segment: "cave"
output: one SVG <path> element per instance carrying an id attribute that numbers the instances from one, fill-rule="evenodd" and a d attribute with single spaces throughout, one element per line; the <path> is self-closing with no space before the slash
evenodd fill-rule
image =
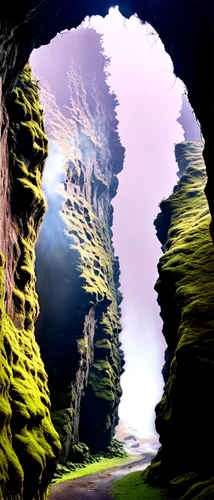
<path id="1" fill-rule="evenodd" d="M 119 338 L 121 313 L 120 272 L 112 241 L 113 212 L 110 200 L 116 195 L 118 186 L 117 174 L 122 170 L 124 149 L 119 140 L 115 110 L 117 99 L 114 93 L 110 95 L 101 76 L 99 83 L 108 105 L 103 111 L 104 115 L 111 107 L 111 115 L 106 132 L 113 149 L 110 171 L 99 171 L 98 164 L 105 165 L 101 147 L 96 143 L 96 156 L 87 183 L 83 166 L 97 139 L 88 133 L 87 124 L 82 123 L 76 131 L 67 112 L 67 129 L 60 129 L 60 106 L 71 102 L 54 101 L 49 88 L 45 89 L 41 105 L 38 87 L 28 62 L 33 49 L 49 44 L 56 34 L 79 26 L 86 16 L 99 15 L 104 17 L 112 5 L 109 1 L 73 1 L 30 0 L 14 7 L 10 2 L 1 1 L 1 166 L 0 185 L 1 207 L 0 227 L 1 313 L 1 382 L 0 499 L 5 500 L 46 500 L 48 488 L 59 460 L 64 464 L 76 455 L 99 451 L 109 446 L 118 420 L 118 405 L 121 397 L 120 376 L 124 369 L 124 358 Z M 179 169 L 179 180 L 171 195 L 160 203 L 160 211 L 154 223 L 163 251 L 158 267 L 159 277 L 155 285 L 164 326 L 162 331 L 167 343 L 163 373 L 165 384 L 163 397 L 156 407 L 156 429 L 160 437 L 161 447 L 147 471 L 146 482 L 166 488 L 170 499 L 211 499 L 214 493 L 213 470 L 213 406 L 212 402 L 213 358 L 213 225 L 213 82 L 213 29 L 214 13 L 213 0 L 118 1 L 121 14 L 126 18 L 136 14 L 143 23 L 147 22 L 155 29 L 172 61 L 175 74 L 185 85 L 190 103 L 200 126 L 205 147 L 186 135 L 185 143 L 176 145 L 175 154 Z M 48 134 L 54 141 L 54 134 L 61 134 L 63 151 L 67 155 L 65 138 L 77 133 L 82 157 L 77 152 L 75 161 L 68 160 L 65 175 L 60 177 L 64 191 L 49 199 L 46 220 L 41 226 L 47 207 L 42 188 L 44 164 L 48 154 Z M 90 113 L 99 115 L 95 87 L 91 87 L 87 104 Z M 80 78 L 77 67 L 72 66 L 69 75 L 75 103 L 75 84 Z M 38 255 L 48 255 L 37 270 L 37 293 L 35 286 L 35 245 Z M 61 206 L 64 231 L 56 218 L 52 227 L 49 221 Z M 47 305 L 39 316 L 38 292 Z M 82 78 L 89 85 L 90 64 Z M 59 242 L 63 249 L 63 259 L 58 262 Z M 45 227 L 52 247 L 42 237 Z M 60 350 L 56 342 L 59 329 L 61 337 Z M 63 315 L 63 323 L 57 324 L 58 315 Z M 61 156 L 51 143 L 52 153 Z M 50 269 L 50 257 L 57 264 Z M 61 280 L 61 289 L 57 290 L 55 284 Z M 70 284 L 75 281 L 77 285 L 74 291 Z"/>

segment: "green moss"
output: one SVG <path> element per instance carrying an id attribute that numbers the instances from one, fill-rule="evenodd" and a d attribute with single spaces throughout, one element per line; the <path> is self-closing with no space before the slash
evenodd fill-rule
<path id="1" fill-rule="evenodd" d="M 49 462 L 54 461 L 59 449 L 59 443 L 58 436 L 51 423 L 49 410 L 50 406 L 49 394 L 47 386 L 47 378 L 35 339 L 32 331 L 18 330 L 6 313 L 4 307 L 4 296 L 2 283 L 4 282 L 4 269 L 2 265 L 0 278 L 1 286 L 0 308 L 1 322 L 0 329 L 1 335 L 1 403 L 0 450 L 2 457 L 0 464 L 1 478 L 0 483 L 2 499 L 22 499 L 23 481 L 32 481 L 36 493 L 40 491 L 41 498 L 45 498 L 46 484 L 40 489 L 45 468 Z M 25 477 L 26 469 L 29 475 Z"/>
<path id="2" fill-rule="evenodd" d="M 118 309 L 114 277 L 114 255 L 109 230 L 92 209 L 89 203 L 82 197 L 75 193 L 71 195 L 66 195 L 67 199 L 62 212 L 62 217 L 66 225 L 66 235 L 71 239 L 71 248 L 77 252 L 78 259 L 78 263 L 77 267 L 79 271 L 82 286 L 88 296 L 88 300 L 91 305 L 96 305 L 103 302 L 103 312 L 98 315 L 94 341 L 95 350 L 94 361 L 91 367 L 88 379 L 88 385 L 90 389 L 94 393 L 94 397 L 107 403 L 105 413 L 111 412 L 117 405 L 122 392 L 120 385 L 121 363 L 122 354 L 119 349 L 120 315 Z M 84 340 L 78 340 L 79 350 L 83 352 L 87 347 Z M 106 431 L 107 425 L 106 414 L 103 424 Z M 101 409 L 96 411 L 98 416 L 101 411 Z"/>
<path id="3" fill-rule="evenodd" d="M 166 492 L 162 489 L 150 486 L 145 483 L 144 478 L 144 473 L 140 472 L 136 472 L 129 474 L 123 478 L 118 480 L 113 483 L 112 490 L 112 494 L 115 500 L 167 500 Z"/>
<path id="4" fill-rule="evenodd" d="M 185 494 L 181 497 L 181 500 L 193 500 L 191 499 L 198 500 L 210 500 L 214 498 L 214 478 L 211 479 L 207 481 L 199 482 L 198 482 L 189 488 Z"/>
<path id="5" fill-rule="evenodd" d="M 62 332 L 64 345 L 68 345 L 65 367 L 62 367 L 62 392 L 66 392 L 70 379 L 71 383 L 70 405 L 74 408 L 75 417 L 71 417 L 70 431 L 64 457 L 69 447 L 77 438 L 79 398 L 81 390 L 80 420 L 87 419 L 79 426 L 83 431 L 88 429 L 88 437 L 82 438 L 80 429 L 80 439 L 88 444 L 96 432 L 99 447 L 106 448 L 111 439 L 113 430 L 117 420 L 117 407 L 121 396 L 120 377 L 122 369 L 122 354 L 119 341 L 120 326 L 119 293 L 117 289 L 119 277 L 119 266 L 114 256 L 111 228 L 113 209 L 110 204 L 111 199 L 116 193 L 118 182 L 113 172 L 123 165 L 124 151 L 120 144 L 118 134 L 114 128 L 118 126 L 115 121 L 114 100 L 109 94 L 109 90 L 106 85 L 106 97 L 98 88 L 99 82 L 95 80 L 92 86 L 84 74 L 84 82 L 78 66 L 73 60 L 68 69 L 69 92 L 71 105 L 68 119 L 63 107 L 58 108 L 55 97 L 48 91 L 42 88 L 42 95 L 44 100 L 46 127 L 50 137 L 59 144 L 66 162 L 64 201 L 61 215 L 66 228 L 65 247 L 60 243 L 59 258 L 64 251 L 67 281 L 75 282 L 74 289 L 67 292 L 66 318 L 71 327 L 70 334 Z M 54 421 L 62 425 L 61 440 L 64 440 L 65 425 L 62 413 L 64 409 L 55 393 L 57 384 L 56 369 L 52 365 L 50 374 Z M 113 109 L 104 120 L 106 105 L 112 99 Z M 106 360 L 108 364 L 105 374 L 103 371 L 101 381 L 99 368 Z M 48 343 L 41 341 L 42 350 L 48 358 Z M 58 330 L 51 340 L 52 347 L 61 334 Z M 69 348 L 72 361 L 72 373 L 69 369 Z M 69 240 L 72 251 L 66 252 Z M 54 360 L 55 365 L 60 362 Z"/>
<path id="6" fill-rule="evenodd" d="M 79 262 L 78 267 L 83 283 L 83 288 L 98 302 L 106 298 L 112 299 L 113 287 L 113 283 L 109 282 L 109 277 L 113 274 L 112 263 L 112 249 L 108 238 L 105 233 L 105 227 L 101 221 L 92 210 L 90 206 L 84 198 L 72 195 L 68 196 L 69 204 L 69 208 L 65 204 L 62 215 L 67 227 L 66 235 L 71 238 L 75 237 L 75 242 L 71 243 L 71 247 L 76 249 L 79 254 Z M 84 215 L 87 208 L 87 217 Z"/>
<path id="7" fill-rule="evenodd" d="M 105 349 L 106 351 L 110 351 L 111 349 L 111 344 L 109 340 L 107 339 L 103 339 L 101 340 L 97 340 L 95 344 L 95 347 L 98 349 Z"/>
<path id="8" fill-rule="evenodd" d="M 123 457 L 127 457 L 128 455 L 124 448 L 124 443 L 120 441 L 115 438 L 113 438 L 110 443 L 110 444 L 107 448 L 105 455 L 106 458 Z"/>
<path id="9" fill-rule="evenodd" d="M 203 486 L 193 487 L 191 482 L 198 483 L 199 478 L 209 479 L 213 461 L 213 438 L 212 423 L 214 418 L 212 397 L 213 361 L 212 355 L 213 347 L 214 315 L 213 305 L 214 299 L 214 250 L 209 231 L 210 217 L 207 201 L 204 192 L 206 177 L 205 166 L 202 157 L 202 145 L 197 143 L 183 143 L 176 146 L 176 155 L 182 175 L 170 198 L 161 202 L 161 211 L 155 222 L 157 232 L 161 234 L 161 225 L 164 225 L 165 238 L 163 242 L 164 254 L 158 263 L 159 277 L 155 287 L 157 293 L 164 325 L 163 331 L 168 345 L 168 356 L 165 368 L 167 374 L 164 394 L 156 409 L 156 425 L 162 445 L 156 459 L 152 462 L 149 475 L 151 480 L 159 480 L 168 484 L 173 498 L 207 498 L 195 495 Z M 171 216 L 166 218 L 166 213 Z"/>
<path id="10" fill-rule="evenodd" d="M 38 315 L 38 300 L 35 290 L 34 255 L 34 246 L 45 207 L 45 202 L 41 189 L 42 173 L 47 152 L 47 139 L 45 135 L 37 85 L 32 79 L 30 69 L 27 64 L 19 79 L 17 88 L 8 99 L 8 109 L 10 121 L 10 128 L 8 141 L 13 205 L 13 223 L 16 230 L 18 250 L 14 256 L 13 292 L 12 298 L 14 307 L 13 322 L 6 312 L 4 303 L 5 257 L 0 254 L 0 349 L 1 353 L 0 388 L 0 500 L 17 500 L 37 498 L 41 500 L 46 499 L 48 485 L 53 475 L 60 446 L 58 435 L 53 426 L 50 416 L 50 400 L 46 374 L 34 333 L 34 322 Z"/>

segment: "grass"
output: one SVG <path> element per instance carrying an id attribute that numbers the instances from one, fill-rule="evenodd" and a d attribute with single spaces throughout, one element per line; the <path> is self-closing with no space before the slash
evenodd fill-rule
<path id="1" fill-rule="evenodd" d="M 76 479 L 80 477 L 86 476 L 86 475 L 98 473 L 114 467 L 118 467 L 136 460 L 139 456 L 132 455 L 130 458 L 130 456 L 123 458 L 114 458 L 108 459 L 104 458 L 97 462 L 90 464 L 83 468 L 80 468 L 67 474 L 65 474 L 61 477 L 60 478 L 55 480 L 53 484 L 58 484 L 65 481 L 73 479 Z"/>
<path id="2" fill-rule="evenodd" d="M 155 487 L 152 487 L 146 484 L 143 479 L 144 475 L 141 470 L 130 474 L 114 482 L 112 488 L 112 493 L 115 500 L 166 500 L 165 491 Z"/>

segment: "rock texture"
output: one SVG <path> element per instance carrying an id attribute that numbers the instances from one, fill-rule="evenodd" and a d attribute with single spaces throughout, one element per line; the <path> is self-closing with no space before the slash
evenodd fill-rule
<path id="1" fill-rule="evenodd" d="M 61 0 L 28 0 L 28 2 L 16 2 L 1 0 L 0 80 L 1 108 L 0 116 L 1 124 L 1 162 L 0 195 L 1 216 L 0 223 L 1 249 L 6 261 L 4 275 L 6 295 L 1 285 L 1 293 L 4 297 L 1 305 L 4 319 L 7 309 L 19 329 L 18 320 L 23 324 L 24 318 L 18 318 L 13 306 L 12 285 L 13 279 L 12 259 L 16 263 L 19 256 L 12 256 L 14 242 L 16 243 L 19 231 L 13 223 L 12 214 L 14 215 L 11 193 L 12 186 L 8 171 L 12 173 L 12 164 L 9 170 L 8 149 L 8 115 L 7 108 L 10 104 L 11 92 L 17 82 L 33 48 L 47 43 L 62 29 L 78 26 L 86 15 L 96 14 L 105 15 L 110 7 L 110 1 L 86 0 L 64 0 L 62 5 Z M 187 87 L 189 100 L 200 123 L 205 143 L 204 156 L 208 177 L 206 192 L 212 217 L 214 213 L 214 146 L 213 139 L 214 123 L 213 119 L 214 111 L 213 89 L 214 85 L 213 58 L 214 36 L 213 24 L 214 14 L 214 2 L 210 0 L 200 0 L 172 2 L 172 0 L 120 0 L 119 5 L 122 13 L 128 17 L 136 12 L 143 21 L 148 21 L 156 30 L 163 42 L 166 50 L 172 58 L 176 75 L 181 78 Z M 204 457 L 210 458 L 210 447 L 212 450 L 212 441 L 207 435 L 207 429 L 212 426 L 211 418 L 212 412 L 208 413 L 207 421 L 198 422 L 198 411 L 201 416 L 200 406 L 204 404 L 209 409 L 211 389 L 207 394 L 214 374 L 210 362 L 202 366 L 197 360 L 194 365 L 193 373 L 197 376 L 192 381 L 193 391 L 190 383 L 190 396 L 194 391 L 196 378 L 199 386 L 204 384 L 205 365 L 210 368 L 210 378 L 204 391 L 200 391 L 198 408 L 194 407 L 198 423 L 197 434 L 200 444 L 207 443 Z M 13 469 L 8 466 L 7 459 L 3 458 L 5 485 L 1 488 L 8 488 L 8 478 L 10 478 L 10 489 L 4 491 L 2 498 L 23 498 L 21 490 L 22 476 L 14 494 L 12 490 Z M 37 471 L 32 478 L 31 486 L 41 490 L 41 475 L 34 466 L 31 471 Z M 183 450 L 187 458 L 191 452 L 192 437 Z M 178 445 L 178 457 L 182 440 L 175 439 L 173 457 L 177 455 L 176 448 Z M 10 418 L 4 411 L 1 426 L 9 425 Z M 27 203 L 26 220 L 28 220 L 32 199 L 30 196 Z M 4 385 L 1 394 L 8 397 L 9 385 Z M 208 234 L 200 247 L 207 251 Z M 169 456 L 172 456 L 172 440 L 169 432 Z M 26 327 L 35 315 L 35 308 L 33 315 L 27 314 Z M 192 412 L 187 403 L 186 417 L 189 422 L 188 411 L 192 419 Z M 212 272 L 208 271 L 210 288 L 213 282 Z M 188 352 L 186 358 L 192 365 L 192 354 Z M 200 459 L 193 464 L 192 457 L 189 463 L 196 469 Z M 43 456 L 39 466 L 43 467 L 47 459 Z M 19 346 L 23 345 L 25 335 L 22 334 Z M 24 498 L 30 498 L 29 491 Z M 8 442 L 12 442 L 11 433 Z M 9 457 L 4 450 L 4 456 Z M 1 325 L 5 324 L 1 318 Z"/>
<path id="2" fill-rule="evenodd" d="M 149 477 L 169 484 L 170 498 L 183 499 L 211 499 L 214 494 L 213 472 L 214 456 L 213 451 L 214 437 L 212 424 L 214 416 L 212 392 L 213 382 L 213 340 L 214 318 L 213 304 L 214 298 L 214 251 L 209 232 L 210 217 L 206 198 L 203 189 L 206 180 L 205 167 L 202 158 L 202 144 L 195 142 L 184 142 L 175 146 L 175 153 L 179 168 L 180 179 L 171 196 L 160 204 L 161 211 L 155 221 L 158 237 L 163 246 L 164 253 L 158 264 L 159 278 L 155 286 L 164 324 L 163 333 L 168 346 L 164 374 L 166 384 L 163 397 L 156 409 L 156 428 L 160 436 L 161 448 L 151 467 Z"/>
<path id="3" fill-rule="evenodd" d="M 66 161 L 64 182 L 62 192 L 63 200 L 60 218 L 59 212 L 60 202 L 51 201 L 37 244 L 37 264 L 38 290 L 41 306 L 41 313 L 36 326 L 36 335 L 49 377 L 52 405 L 53 421 L 60 434 L 63 448 L 62 460 L 71 459 L 72 446 L 80 440 L 86 443 L 93 452 L 107 447 L 114 433 L 114 428 L 118 421 L 117 410 L 121 395 L 120 378 L 124 362 L 119 339 L 121 294 L 118 289 L 120 272 L 118 259 L 114 255 L 111 230 L 113 215 L 111 200 L 116 194 L 118 183 L 117 174 L 123 167 L 124 151 L 118 136 L 115 108 L 117 103 L 115 96 L 111 94 L 105 80 L 106 58 L 101 47 L 101 37 L 94 30 L 81 28 L 65 36 L 60 44 L 63 58 L 56 58 L 49 72 L 47 66 L 45 74 L 51 90 L 43 89 L 41 93 L 45 111 L 46 129 L 50 140 L 55 140 L 61 147 Z M 58 40 L 55 40 L 43 56 L 43 65 L 46 57 L 51 59 L 51 49 L 56 53 Z M 67 53 L 67 68 L 64 62 Z"/>
<path id="4" fill-rule="evenodd" d="M 50 419 L 50 402 L 47 377 L 34 334 L 34 323 L 38 313 L 38 302 L 35 290 L 34 259 L 34 247 L 41 220 L 45 210 L 45 203 L 41 188 L 41 178 L 47 151 L 47 138 L 44 132 L 42 110 L 40 106 L 37 86 L 32 80 L 30 68 L 27 66 L 19 78 L 17 86 L 8 100 L 7 111 L 9 115 L 10 125 L 7 150 L 5 137 L 7 126 L 6 124 L 2 138 L 2 150 L 1 179 L 3 183 L 1 190 L 1 213 L 0 294 L 1 372 L 0 411 L 0 499 L 5 500 L 15 500 L 39 498 L 45 500 L 47 487 L 53 474 L 60 449 L 59 439 Z M 4 118 L 7 125 L 8 116 L 5 112 Z"/>

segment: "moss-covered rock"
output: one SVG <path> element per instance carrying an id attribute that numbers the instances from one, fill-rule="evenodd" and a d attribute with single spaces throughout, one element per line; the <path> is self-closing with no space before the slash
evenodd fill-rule
<path id="1" fill-rule="evenodd" d="M 115 438 L 113 438 L 110 443 L 110 444 L 107 449 L 105 454 L 106 458 L 122 457 L 121 458 L 128 456 L 127 452 L 124 449 L 123 444 L 122 442 Z"/>
<path id="2" fill-rule="evenodd" d="M 111 201 L 116 192 L 118 184 L 116 173 L 123 169 L 124 149 L 121 145 L 117 129 L 116 107 L 118 102 L 106 83 L 106 66 L 108 61 L 103 52 L 101 36 L 92 29 L 81 28 L 69 33 L 61 42 L 61 49 L 68 59 L 56 58 L 48 72 L 49 89 L 41 86 L 41 96 L 45 111 L 45 125 L 49 139 L 57 143 L 65 159 L 64 184 L 60 186 L 63 198 L 55 194 L 55 198 L 47 193 L 48 209 L 37 244 L 37 288 L 41 303 L 41 312 L 36 327 L 36 334 L 48 374 L 52 405 L 52 417 L 62 443 L 61 461 L 65 463 L 72 454 L 79 441 L 86 443 L 91 452 L 106 448 L 110 443 L 118 419 L 117 410 L 121 395 L 120 378 L 123 368 L 123 354 L 120 348 L 119 334 L 121 330 L 119 308 L 122 298 L 119 288 L 119 262 L 114 253 L 111 227 L 113 220 Z M 54 75 L 58 74 L 63 84 L 63 101 Z M 70 418 L 68 412 L 69 406 L 71 410 Z M 53 46 L 58 42 L 53 40 Z"/>
<path id="3" fill-rule="evenodd" d="M 8 142 L 11 180 L 10 193 L 12 200 L 12 222 L 15 228 L 16 241 L 12 255 L 10 249 L 6 255 L 0 254 L 0 348 L 1 352 L 0 391 L 0 499 L 5 500 L 17 500 L 38 498 L 44 500 L 56 466 L 56 458 L 59 454 L 60 446 L 58 435 L 53 426 L 50 416 L 50 399 L 47 381 L 47 377 L 34 334 L 34 323 L 38 313 L 38 301 L 35 289 L 34 258 L 34 247 L 42 216 L 45 210 L 45 203 L 41 188 L 41 179 L 44 166 L 44 160 L 47 155 L 47 138 L 44 132 L 42 112 L 39 102 L 38 88 L 32 78 L 30 69 L 27 65 L 19 79 L 17 87 L 8 100 L 8 108 L 10 123 L 9 138 Z M 12 264 L 13 273 L 9 280 L 6 270 L 10 269 Z M 5 280 L 7 276 L 7 295 L 5 295 Z M 11 233 L 11 226 L 7 229 Z M 11 295 L 11 302 L 7 300 Z"/>
<path id="4" fill-rule="evenodd" d="M 185 142 L 175 146 L 175 153 L 181 175 L 178 183 L 169 199 L 161 202 L 161 211 L 155 222 L 158 233 L 166 222 L 166 211 L 169 222 L 167 231 L 163 240 L 164 253 L 158 264 L 159 278 L 155 286 L 157 293 L 164 325 L 163 331 L 168 347 L 165 369 L 164 370 L 166 383 L 163 397 L 156 409 L 156 428 L 160 436 L 161 448 L 151 466 L 149 476 L 154 480 L 165 482 L 169 486 L 170 498 L 207 498 L 202 496 L 202 488 L 206 489 L 204 483 L 213 476 L 214 454 L 214 434 L 213 427 L 214 411 L 213 402 L 214 360 L 213 351 L 214 311 L 213 307 L 214 297 L 214 250 L 209 231 L 210 217 L 207 203 L 204 192 L 206 177 L 205 167 L 202 158 L 202 143 Z M 208 489 L 208 499 L 213 484 L 212 479 Z"/>
<path id="5" fill-rule="evenodd" d="M 78 444 L 73 445 L 69 452 L 69 461 L 76 463 L 89 463 L 90 461 L 90 454 L 88 446 L 83 443 L 79 442 Z"/>

